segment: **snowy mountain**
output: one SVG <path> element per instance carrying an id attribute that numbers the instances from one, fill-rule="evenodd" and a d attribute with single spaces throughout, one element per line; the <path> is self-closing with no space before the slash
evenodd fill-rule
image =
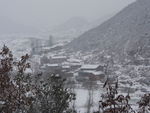
<path id="1" fill-rule="evenodd" d="M 56 26 L 50 30 L 50 33 L 55 36 L 64 37 L 75 37 L 80 35 L 86 30 L 89 23 L 86 19 L 79 17 L 74 17 L 70 19 L 65 22 L 64 23 L 57 26 Z"/>
<path id="2" fill-rule="evenodd" d="M 150 46 L 150 32 L 149 34 L 150 26 L 150 0 L 137 0 L 137 1 L 131 4 L 125 8 L 120 12 L 110 19 L 99 26 L 86 32 L 68 44 L 68 47 L 73 49 L 74 50 L 81 50 L 88 51 L 97 49 L 102 50 L 108 50 L 120 52 L 125 52 L 137 49 L 139 46 L 143 48 L 146 48 Z"/>
<path id="3" fill-rule="evenodd" d="M 111 15 L 107 15 L 103 16 L 100 18 L 94 21 L 90 22 L 85 19 L 81 17 L 74 17 L 68 20 L 62 24 L 59 25 L 54 27 L 54 28 L 51 29 L 49 33 L 55 37 L 56 37 L 60 40 L 65 40 L 69 41 L 74 39 L 74 38 L 78 37 L 85 32 L 95 27 L 96 27 L 102 23 L 107 20 L 115 14 L 109 14 Z"/>

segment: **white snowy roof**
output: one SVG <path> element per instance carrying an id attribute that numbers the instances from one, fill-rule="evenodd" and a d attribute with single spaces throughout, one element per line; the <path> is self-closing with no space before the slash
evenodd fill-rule
<path id="1" fill-rule="evenodd" d="M 64 62 L 61 64 L 71 66 L 77 66 L 75 65 L 80 66 L 83 65 L 81 63 L 69 62 Z"/>
<path id="2" fill-rule="evenodd" d="M 101 71 L 84 71 L 82 72 L 91 73 L 95 75 L 98 75 L 105 74 Z"/>
<path id="3" fill-rule="evenodd" d="M 47 66 L 51 67 L 60 66 L 58 64 L 46 64 Z"/>
<path id="4" fill-rule="evenodd" d="M 81 60 L 73 58 L 71 58 L 66 61 L 71 62 L 75 62 L 80 63 L 81 61 Z"/>
<path id="5" fill-rule="evenodd" d="M 70 66 L 69 66 L 65 65 L 67 66 L 62 66 L 62 68 L 70 68 Z"/>
<path id="6" fill-rule="evenodd" d="M 86 65 L 82 65 L 81 68 L 82 69 L 95 69 L 99 67 L 101 65 L 97 65 L 90 64 Z"/>
<path id="7" fill-rule="evenodd" d="M 60 59 L 64 58 L 64 59 L 68 57 L 65 56 L 54 56 L 50 58 L 55 59 Z"/>
<path id="8" fill-rule="evenodd" d="M 41 68 L 46 68 L 46 66 L 51 67 L 58 67 L 60 65 L 58 64 L 43 64 L 45 65 L 41 66 Z"/>

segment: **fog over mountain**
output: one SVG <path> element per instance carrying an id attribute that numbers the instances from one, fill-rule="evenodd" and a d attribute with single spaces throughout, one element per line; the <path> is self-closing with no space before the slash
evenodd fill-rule
<path id="1" fill-rule="evenodd" d="M 126 1 L 120 0 L 93 0 L 95 1 L 87 0 L 43 0 L 1 0 L 0 3 L 0 18 L 1 16 L 0 23 L 2 29 L 4 30 L 0 29 L 1 32 L 10 33 L 14 33 L 22 31 L 23 32 L 30 31 L 31 33 L 33 29 L 37 29 L 41 31 L 48 31 L 54 27 L 52 26 L 58 26 L 65 22 L 71 18 L 76 17 L 82 17 L 91 22 L 103 17 L 108 14 L 111 14 L 120 10 L 124 7 L 130 3 L 134 1 L 135 0 L 124 0 Z M 8 31 L 3 29 L 7 29 L 8 27 Z"/>
<path id="2" fill-rule="evenodd" d="M 150 113 L 150 0 L 0 0 L 0 83 L 0 113 L 109 113 Z"/>
<path id="3" fill-rule="evenodd" d="M 86 19 L 82 17 L 74 17 L 66 21 L 62 24 L 56 26 L 50 30 L 49 31 L 50 34 L 57 37 L 66 37 L 71 38 L 69 39 L 75 38 L 79 36 L 90 29 L 91 29 L 98 26 L 98 25 L 102 24 L 102 23 L 110 18 L 115 15 L 115 11 L 114 13 L 106 15 L 96 20 L 91 22 L 92 21 L 89 21 Z"/>
<path id="4" fill-rule="evenodd" d="M 79 17 L 74 17 L 66 21 L 62 24 L 56 26 L 50 30 L 49 29 L 49 33 L 50 33 L 55 36 L 64 37 L 70 37 L 70 38 L 79 36 L 80 35 L 85 31 L 86 31 L 87 27 L 89 24 L 89 23 L 85 18 Z"/>
<path id="5" fill-rule="evenodd" d="M 150 34 L 149 35 L 150 25 L 150 0 L 138 0 L 138 1 L 128 6 L 116 15 L 101 25 L 93 29 L 86 32 L 82 35 L 73 41 L 68 45 L 69 47 L 75 50 L 83 50 L 88 51 L 96 49 L 102 50 L 105 49 L 113 50 L 118 52 L 121 51 L 128 51 L 136 49 L 140 46 L 145 47 L 149 47 L 149 43 L 150 39 L 149 40 Z"/>

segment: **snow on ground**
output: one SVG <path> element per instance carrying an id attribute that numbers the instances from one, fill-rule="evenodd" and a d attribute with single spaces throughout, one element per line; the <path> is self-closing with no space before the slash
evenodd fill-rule
<path id="1" fill-rule="evenodd" d="M 142 72 L 146 72 L 141 70 L 143 70 L 143 69 L 147 71 L 149 73 L 150 68 L 148 67 L 150 66 L 129 66 L 123 67 L 119 65 L 118 66 L 119 69 L 115 72 L 115 75 L 117 75 L 120 83 L 119 82 L 120 89 L 125 88 L 131 87 L 132 90 L 133 88 L 133 93 L 131 93 L 131 104 L 133 104 L 133 107 L 136 108 L 138 107 L 134 105 L 141 99 L 139 98 L 143 96 L 145 92 L 143 91 L 145 90 L 150 93 L 150 89 L 146 84 L 142 84 L 138 81 L 144 79 L 147 77 L 145 74 L 143 77 Z M 27 38 L 15 38 L 11 39 L 1 39 L 0 43 L 0 47 L 1 49 L 4 44 L 10 48 L 14 54 L 14 57 L 20 57 L 20 56 L 25 54 L 28 53 L 30 54 L 31 48 L 31 44 L 29 39 Z M 81 113 L 86 113 L 88 100 L 89 92 L 87 89 L 81 88 L 75 89 L 76 97 L 76 105 L 75 103 L 78 112 Z M 91 55 L 93 54 L 87 54 L 83 55 L 81 52 L 71 53 L 66 54 L 64 51 L 59 51 L 59 54 L 56 50 L 56 52 L 46 54 L 49 56 L 62 55 L 68 55 L 70 58 L 70 62 L 74 61 L 75 62 L 82 62 L 87 59 L 94 56 Z M 93 106 L 91 110 L 93 113 L 93 111 L 98 109 L 98 101 L 100 100 L 102 92 L 103 93 L 104 93 L 104 89 L 101 88 L 103 87 L 101 87 L 97 89 L 99 90 L 94 90 L 93 93 Z M 37 56 L 33 56 L 35 57 L 34 60 L 36 62 L 40 60 L 39 57 L 40 57 L 38 54 Z M 123 91 L 119 93 L 126 95 L 129 92 Z M 132 86 L 130 86 L 130 83 L 132 83 Z M 101 84 L 99 85 L 100 87 L 101 85 Z M 150 75 L 148 74 L 148 76 Z"/>
<path id="2" fill-rule="evenodd" d="M 27 53 L 30 53 L 31 49 L 31 44 L 29 39 L 27 38 L 22 39 L 24 38 L 8 38 L 10 39 L 4 38 L 6 39 L 1 39 L 0 42 L 0 48 L 2 48 L 4 44 L 5 45 L 15 54 L 13 54 L 15 58 L 16 57 L 21 57 L 19 56 L 23 55 Z"/>
<path id="3" fill-rule="evenodd" d="M 79 89 L 75 89 L 76 97 L 76 101 L 75 102 L 77 103 L 75 103 L 77 110 L 77 112 L 82 113 L 86 113 L 87 109 L 87 105 L 89 96 L 89 91 L 87 89 L 83 89 L 81 88 Z M 93 93 L 93 107 L 91 107 L 91 111 L 97 110 L 98 108 L 98 103 L 101 97 L 101 95 L 103 91 L 104 90 L 94 90 Z"/>

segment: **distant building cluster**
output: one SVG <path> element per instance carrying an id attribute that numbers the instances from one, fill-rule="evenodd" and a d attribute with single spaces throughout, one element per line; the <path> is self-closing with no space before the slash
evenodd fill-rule
<path id="1" fill-rule="evenodd" d="M 86 77 L 87 79 L 92 78 L 94 80 L 99 80 L 104 78 L 105 76 L 105 72 L 104 74 L 105 68 L 105 64 L 85 64 L 80 60 L 76 59 L 72 59 L 65 56 L 54 56 L 47 58 L 49 57 L 44 56 L 42 57 L 41 58 L 41 62 L 40 60 L 41 64 L 41 70 L 44 70 L 44 72 L 51 73 L 57 73 L 65 77 L 65 78 L 70 77 L 74 77 L 79 81 L 81 81 L 85 79 Z"/>
<path id="2" fill-rule="evenodd" d="M 43 73 L 44 75 L 53 74 L 53 73 L 58 74 L 66 79 L 70 79 L 75 80 L 78 82 L 83 82 L 87 80 L 91 80 L 95 81 L 99 80 L 104 79 L 105 75 L 105 71 L 106 65 L 101 63 L 102 64 L 91 64 L 83 62 L 83 60 L 81 60 L 78 58 L 72 57 L 66 54 L 58 53 L 63 51 L 60 50 L 62 49 L 64 45 L 58 44 L 52 45 L 52 36 L 50 36 L 49 40 L 48 40 L 50 44 L 46 44 L 46 42 L 42 42 L 42 40 L 38 39 L 32 39 L 31 48 L 32 46 L 32 54 L 34 55 L 38 55 L 40 58 L 39 64 L 40 64 L 39 68 Z"/>

